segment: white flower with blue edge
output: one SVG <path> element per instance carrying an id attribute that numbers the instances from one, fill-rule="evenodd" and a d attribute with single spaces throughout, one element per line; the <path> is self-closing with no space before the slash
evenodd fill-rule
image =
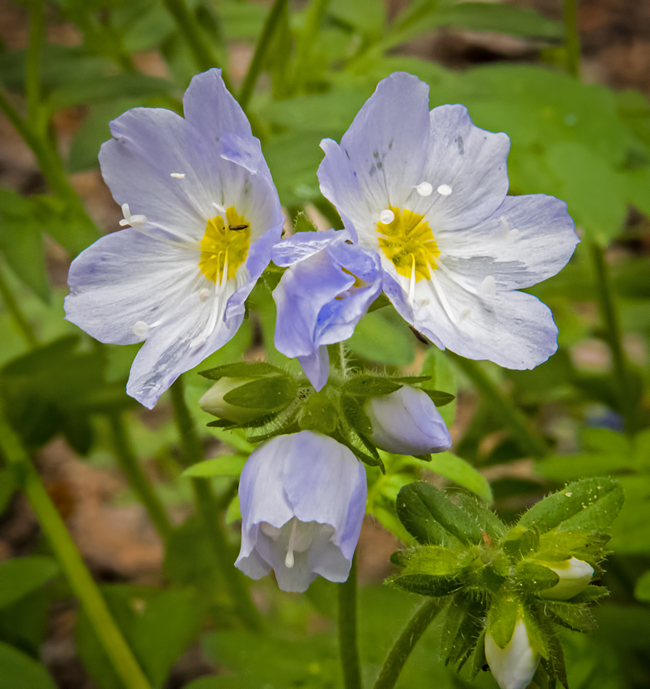
<path id="1" fill-rule="evenodd" d="M 277 244 L 273 250 L 273 261 L 280 266 L 289 266 L 273 294 L 277 309 L 275 347 L 288 357 L 297 357 L 305 373 L 316 390 L 322 389 L 328 379 L 329 365 L 327 345 L 344 341 L 351 337 L 355 327 L 382 289 L 382 272 L 380 262 L 376 254 L 351 243 L 348 232 L 330 230 L 323 232 L 309 232 L 299 233 Z"/>
<path id="2" fill-rule="evenodd" d="M 240 478 L 239 493 L 242 522 L 242 544 L 236 566 L 250 578 L 259 579 L 274 570 L 279 587 L 284 591 L 304 592 L 318 574 L 335 583 L 347 580 L 365 512 L 367 488 L 364 467 L 349 449 L 327 436 L 310 431 L 303 431 L 296 434 L 278 436 L 254 451 L 246 462 Z"/>
<path id="3" fill-rule="evenodd" d="M 411 386 L 404 386 L 389 395 L 370 397 L 365 404 L 364 408 L 372 426 L 372 432 L 369 437 L 376 447 L 395 454 L 410 455 L 417 455 L 441 452 L 447 450 L 452 444 L 451 437 L 446 425 L 434 403 L 426 393 Z"/>
<path id="4" fill-rule="evenodd" d="M 356 117 L 339 144 L 328 138 L 320 143 L 326 155 L 318 171 L 322 193 L 335 205 L 354 240 L 379 254 L 384 272 L 384 291 L 403 318 L 442 349 L 447 347 L 465 358 L 486 359 L 512 369 L 529 369 L 545 361 L 557 349 L 557 330 L 550 310 L 535 297 L 518 291 L 553 276 L 569 261 L 578 240 L 564 202 L 546 195 L 508 196 L 507 158 L 510 138 L 474 127 L 464 106 L 446 105 L 429 110 L 427 85 L 412 75 L 396 72 L 382 81 Z"/>
<path id="5" fill-rule="evenodd" d="M 279 199 L 258 140 L 252 136 L 250 125 L 240 106 L 225 87 L 218 68 L 195 76 L 183 97 L 184 118 L 166 109 L 135 107 L 111 122 L 112 139 L 103 144 L 100 154 L 102 174 L 125 217 L 119 224 L 130 227 L 101 238 L 77 257 L 71 265 L 68 280 L 71 292 L 65 300 L 66 318 L 100 341 L 115 344 L 144 343 L 133 363 L 126 392 L 150 409 L 180 374 L 192 368 L 231 339 L 240 327 L 245 311 L 244 302 L 270 260 L 272 247 L 281 237 L 283 218 Z"/>

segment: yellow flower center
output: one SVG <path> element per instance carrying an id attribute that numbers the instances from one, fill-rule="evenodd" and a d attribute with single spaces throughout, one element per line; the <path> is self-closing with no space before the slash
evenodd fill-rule
<path id="1" fill-rule="evenodd" d="M 250 225 L 243 216 L 239 215 L 233 205 L 226 210 L 226 223 L 220 214 L 208 220 L 203 238 L 200 243 L 201 249 L 201 254 L 198 266 L 205 277 L 213 283 L 222 283 L 225 271 L 227 280 L 234 278 L 237 270 L 247 258 L 250 244 Z"/>
<path id="2" fill-rule="evenodd" d="M 410 278 L 414 274 L 416 281 L 431 278 L 431 269 L 435 270 L 440 252 L 432 231 L 424 216 L 405 209 L 388 206 L 394 217 L 390 224 L 379 221 L 376 229 L 380 236 L 379 245 L 388 259 L 394 264 L 397 271 L 400 275 Z"/>

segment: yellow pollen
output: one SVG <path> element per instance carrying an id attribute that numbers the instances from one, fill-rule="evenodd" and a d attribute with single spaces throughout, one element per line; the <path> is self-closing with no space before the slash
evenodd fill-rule
<path id="1" fill-rule="evenodd" d="M 379 245 L 385 255 L 395 266 L 398 273 L 404 277 L 411 278 L 413 273 L 416 281 L 431 278 L 431 269 L 436 269 L 440 252 L 432 231 L 424 216 L 405 209 L 389 206 L 388 208 L 394 215 L 394 219 L 389 223 L 378 222 L 376 230 L 379 234 Z"/>
<path id="2" fill-rule="evenodd" d="M 227 279 L 235 278 L 237 270 L 247 258 L 250 244 L 250 225 L 243 216 L 239 215 L 233 206 L 226 209 L 226 223 L 220 214 L 208 220 L 205 233 L 200 243 L 201 249 L 201 254 L 198 266 L 205 277 L 215 284 L 223 282 L 223 274 L 227 263 Z"/>

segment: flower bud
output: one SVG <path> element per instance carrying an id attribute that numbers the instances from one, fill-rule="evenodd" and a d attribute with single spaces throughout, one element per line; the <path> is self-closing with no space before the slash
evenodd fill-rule
<path id="1" fill-rule="evenodd" d="M 203 410 L 213 415 L 226 420 L 239 423 L 244 423 L 264 414 L 266 410 L 260 409 L 236 406 L 228 403 L 224 400 L 224 396 L 231 391 L 251 381 L 253 379 L 245 378 L 238 378 L 222 377 L 199 399 L 199 404 Z"/>
<path id="2" fill-rule="evenodd" d="M 318 574 L 333 582 L 347 581 L 366 506 L 366 476 L 363 466 L 350 450 L 331 438 L 311 431 L 303 431 L 295 434 L 275 437 L 251 454 L 241 474 L 239 492 L 242 521 L 242 544 L 236 566 L 251 578 L 258 579 L 274 570 L 278 585 L 283 591 L 304 592 Z"/>
<path id="3" fill-rule="evenodd" d="M 431 398 L 423 391 L 410 386 L 405 386 L 388 395 L 369 398 L 365 405 L 365 411 L 372 424 L 372 433 L 369 437 L 378 448 L 397 454 L 416 455 L 443 451 L 451 447 L 451 438 L 446 425 Z"/>
<path id="4" fill-rule="evenodd" d="M 491 671 L 496 681 L 501 689 L 524 689 L 529 686 L 540 662 L 540 656 L 531 646 L 528 631 L 524 622 L 520 617 L 515 625 L 512 637 L 504 648 L 500 648 L 489 633 L 485 636 L 485 655 Z"/>
<path id="5" fill-rule="evenodd" d="M 590 582 L 594 572 L 593 568 L 587 563 L 574 557 L 566 560 L 557 562 L 537 562 L 555 572 L 560 578 L 559 582 L 551 588 L 542 591 L 537 594 L 544 598 L 556 600 L 567 600 L 575 596 L 588 586 Z"/>

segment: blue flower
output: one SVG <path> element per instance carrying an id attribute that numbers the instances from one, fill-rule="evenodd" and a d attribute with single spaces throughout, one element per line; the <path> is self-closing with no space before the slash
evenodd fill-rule
<path id="1" fill-rule="evenodd" d="M 244 302 L 270 260 L 272 247 L 281 237 L 283 218 L 278 196 L 260 147 L 240 106 L 226 89 L 217 68 L 194 77 L 183 99 L 185 118 L 165 109 L 134 108 L 111 122 L 112 139 L 103 145 L 100 153 L 101 173 L 125 216 L 119 225 L 131 227 L 101 238 L 72 261 L 68 279 L 71 291 L 65 302 L 66 318 L 102 342 L 117 344 L 144 343 L 132 366 L 126 392 L 150 408 L 181 373 L 194 367 L 233 337 L 244 318 Z"/>
<path id="2" fill-rule="evenodd" d="M 578 240 L 564 202 L 546 195 L 508 196 L 506 160 L 510 144 L 507 135 L 487 132 L 473 125 L 463 105 L 445 105 L 428 111 L 428 85 L 407 73 L 395 73 L 382 81 L 356 117 L 339 144 L 328 138 L 320 143 L 326 155 L 318 171 L 322 193 L 336 206 L 349 233 L 363 247 L 378 252 L 384 272 L 384 291 L 405 320 L 439 346 L 473 359 L 487 359 L 514 370 L 532 368 L 547 359 L 557 349 L 557 330 L 550 310 L 535 297 L 518 291 L 553 276 L 569 261 Z"/>
<path id="3" fill-rule="evenodd" d="M 327 381 L 329 370 L 329 359 L 326 345 L 338 343 L 351 337 L 356 325 L 382 289 L 380 261 L 377 254 L 350 243 L 347 231 L 329 231 L 299 233 L 276 245 L 273 251 L 273 261 L 279 266 L 290 266 L 273 293 L 277 308 L 275 343 L 277 349 L 289 357 L 297 357 L 304 371 L 316 390 L 320 390 Z"/>
<path id="4" fill-rule="evenodd" d="M 242 544 L 236 566 L 252 579 L 260 579 L 273 569 L 280 589 L 287 591 L 304 592 L 318 574 L 334 582 L 344 582 L 348 577 L 365 510 L 367 492 L 365 470 L 350 450 L 329 437 L 310 431 L 276 437 L 251 454 L 241 474 L 239 492 L 242 520 Z"/>
<path id="5" fill-rule="evenodd" d="M 369 398 L 365 405 L 365 411 L 372 425 L 372 433 L 369 437 L 376 447 L 395 454 L 418 455 L 446 451 L 451 445 L 451 437 L 445 423 L 431 398 L 423 391 L 410 386 L 405 386 L 388 395 Z"/>

